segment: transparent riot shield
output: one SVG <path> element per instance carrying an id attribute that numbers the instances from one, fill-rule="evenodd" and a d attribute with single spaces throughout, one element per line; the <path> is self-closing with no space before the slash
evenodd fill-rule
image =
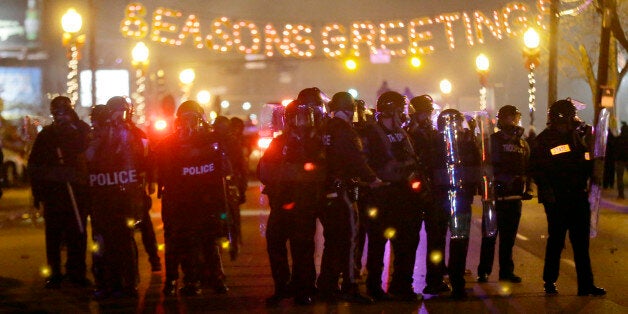
<path id="1" fill-rule="evenodd" d="M 451 239 L 458 239 L 469 237 L 470 228 L 469 224 L 463 219 L 459 209 L 463 198 L 462 181 L 463 177 L 459 143 L 463 135 L 463 130 L 462 121 L 458 120 L 455 114 L 448 114 L 442 113 L 441 117 L 444 123 L 442 130 L 443 139 L 445 143 L 446 150 L 445 159 L 446 170 L 449 188 L 448 194 L 450 209 L 450 227 Z"/>
<path id="2" fill-rule="evenodd" d="M 589 192 L 589 198 L 591 214 L 590 225 L 590 237 L 597 237 L 600 200 L 603 187 L 601 182 L 603 176 L 605 156 L 608 136 L 608 128 L 610 113 L 605 107 L 600 112 L 594 130 L 593 156 L 592 156 L 594 164 L 593 167 L 593 179 L 591 182 Z"/>
<path id="3" fill-rule="evenodd" d="M 494 237 L 497 233 L 497 221 L 495 207 L 495 198 L 493 181 L 493 171 L 490 156 L 490 135 L 494 132 L 488 112 L 484 111 L 476 111 L 472 113 L 477 125 L 476 128 L 477 140 L 481 155 L 481 172 L 482 176 L 481 185 L 481 198 L 483 207 L 482 222 L 482 227 L 483 237 Z"/>

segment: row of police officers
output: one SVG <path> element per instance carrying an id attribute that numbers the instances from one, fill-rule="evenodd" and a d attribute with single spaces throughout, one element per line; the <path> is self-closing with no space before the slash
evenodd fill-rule
<path id="1" fill-rule="evenodd" d="M 579 295 L 604 295 L 604 289 L 594 286 L 588 252 L 589 203 L 586 198 L 586 183 L 589 176 L 585 125 L 576 117 L 574 105 L 566 99 L 550 107 L 548 126 L 533 144 L 530 163 L 531 148 L 524 138 L 518 108 L 508 105 L 501 107 L 497 117 L 498 132 L 490 132 L 493 125 L 479 115 L 465 115 L 454 109 L 442 110 L 433 124 L 433 101 L 429 95 L 416 96 L 408 102 L 405 96 L 393 91 L 385 92 L 378 98 L 375 115 L 368 115 L 364 102 L 357 101 L 347 92 L 338 92 L 330 100 L 317 88 L 306 88 L 284 109 L 284 132 L 273 140 L 258 164 L 258 173 L 271 208 L 267 226 L 267 248 L 276 292 L 267 299 L 268 305 L 277 305 L 282 299 L 293 298 L 297 304 L 310 304 L 315 296 L 326 301 L 342 300 L 363 303 L 384 300 L 417 301 L 421 296 L 413 291 L 413 273 L 421 226 L 425 223 L 427 241 L 425 294 L 442 294 L 450 291 L 453 298 L 466 298 L 465 275 L 471 220 L 471 205 L 476 194 L 484 195 L 483 233 L 477 282 L 487 282 L 492 270 L 496 240 L 499 236 L 499 280 L 518 284 L 522 279 L 515 274 L 512 252 L 521 215 L 522 200 L 531 199 L 530 172 L 539 186 L 539 198 L 546 208 L 549 235 L 544 270 L 545 289 L 548 294 L 556 293 L 559 259 L 568 229 L 576 255 Z M 314 238 L 317 217 L 323 226 L 324 247 L 320 273 L 317 278 L 314 263 Z M 386 291 L 382 282 L 386 241 L 391 243 L 394 258 L 392 278 Z M 356 281 L 359 277 L 365 233 L 368 237 L 366 295 L 360 294 Z M 449 261 L 445 263 L 446 237 L 449 232 Z M 577 200 L 577 205 L 566 203 L 567 199 Z M 292 262 L 289 266 L 288 243 Z"/>
<path id="2" fill-rule="evenodd" d="M 465 272 L 473 198 L 475 194 L 494 195 L 485 209 L 493 212 L 484 224 L 478 282 L 486 282 L 491 271 L 496 234 L 499 238 L 499 279 L 517 283 L 522 279 L 513 272 L 512 251 L 521 213 L 521 200 L 529 198 L 525 176 L 530 173 L 538 184 L 539 201 L 544 204 L 548 220 L 548 238 L 543 276 L 546 294 L 556 294 L 559 262 L 567 230 L 574 250 L 580 295 L 604 295 L 604 289 L 594 286 L 588 250 L 590 214 L 586 188 L 591 175 L 590 128 L 577 117 L 575 106 L 568 100 L 560 100 L 549 108 L 548 126 L 533 143 L 531 153 L 518 125 L 520 114 L 514 106 L 504 106 L 499 110 L 496 134 L 476 133 L 477 117 L 466 117 L 454 108 L 441 111 L 433 125 L 433 101 L 427 94 L 408 100 L 397 92 L 386 92 L 378 98 L 375 116 L 369 115 L 364 103 L 341 91 L 330 100 L 317 88 L 307 88 L 284 109 L 285 131 L 274 139 L 258 165 L 258 173 L 271 207 L 267 232 L 267 248 L 276 291 L 268 300 L 272 305 L 292 296 L 298 304 L 310 304 L 316 292 L 323 300 L 368 303 L 378 300 L 418 301 L 421 297 L 413 291 L 413 273 L 420 228 L 425 222 L 427 238 L 425 294 L 438 294 L 450 291 L 453 298 L 465 298 Z M 229 139 L 211 130 L 201 106 L 192 100 L 182 103 L 177 110 L 174 132 L 156 146 L 154 156 L 143 133 L 131 122 L 132 106 L 122 97 L 112 97 L 105 106 L 96 106 L 92 114 L 92 129 L 77 116 L 68 97 L 53 98 L 50 107 L 54 122 L 39 133 L 28 161 L 35 205 L 43 204 L 46 223 L 46 251 L 50 272 L 45 286 L 56 289 L 64 278 L 81 286 L 87 285 L 85 260 L 87 215 L 91 216 L 94 247 L 93 269 L 97 297 L 135 295 L 138 282 L 137 251 L 132 230 L 149 220 L 151 181 L 157 182 L 157 192 L 162 201 L 162 218 L 164 223 L 166 279 L 164 293 L 172 296 L 178 293 L 179 267 L 183 272 L 182 294 L 199 295 L 203 284 L 220 293 L 226 292 L 219 245 L 237 248 L 237 228 L 233 225 L 242 196 L 233 168 L 242 163 L 230 154 Z M 314 238 L 317 218 L 322 222 L 325 241 L 320 273 L 317 279 L 314 261 Z M 382 283 L 385 242 L 391 242 L 394 259 L 392 279 L 387 290 Z M 357 283 L 365 234 L 368 238 L 366 296 L 360 293 Z M 60 247 L 67 246 L 66 272 L 63 276 Z M 449 261 L 444 263 L 447 232 L 450 236 Z M 496 217 L 496 227 L 489 224 L 490 217 Z M 288 243 L 292 262 L 289 266 Z"/>
<path id="3" fill-rule="evenodd" d="M 98 298 L 137 296 L 138 274 L 137 249 L 134 236 L 135 228 L 142 228 L 142 237 L 153 271 L 161 270 L 154 231 L 148 212 L 156 182 L 158 197 L 162 199 L 162 218 L 164 225 L 165 253 L 165 277 L 164 294 L 171 297 L 179 292 L 185 295 L 200 295 L 202 285 L 212 288 L 218 293 L 226 293 L 219 245 L 236 247 L 233 221 L 240 199 L 239 190 L 232 181 L 232 161 L 238 156 L 230 156 L 227 148 L 229 139 L 211 131 L 200 105 L 193 101 L 183 102 L 177 111 L 174 131 L 152 149 L 143 131 L 132 123 L 132 105 L 124 97 L 113 97 L 104 105 L 94 106 L 91 117 L 92 127 L 79 119 L 68 97 L 60 96 L 52 100 L 50 108 L 54 121 L 38 134 L 28 161 L 34 202 L 37 207 L 43 204 L 46 230 L 46 249 L 49 272 L 46 282 L 46 288 L 59 288 L 64 279 L 81 286 L 88 286 L 85 261 L 87 237 L 86 224 L 89 215 L 92 229 L 93 257 L 92 271 L 95 281 L 94 296 Z M 62 246 L 68 247 L 64 274 L 62 270 Z M 178 291 L 179 267 L 183 274 L 183 286 Z"/>

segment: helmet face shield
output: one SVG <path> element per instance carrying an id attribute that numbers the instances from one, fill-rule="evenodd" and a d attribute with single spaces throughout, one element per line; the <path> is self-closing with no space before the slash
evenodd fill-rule
<path id="1" fill-rule="evenodd" d="M 316 121 L 314 115 L 314 110 L 309 107 L 300 106 L 294 113 L 286 114 L 284 123 L 292 128 L 301 129 L 310 127 L 314 127 L 316 125 Z"/>
<path id="2" fill-rule="evenodd" d="M 189 136 L 196 133 L 201 132 L 204 128 L 204 122 L 203 118 L 199 114 L 192 112 L 187 112 L 180 115 L 177 119 L 177 128 L 180 133 L 185 136 Z"/>
<path id="3" fill-rule="evenodd" d="M 60 107 L 61 108 L 56 108 L 53 110 L 51 110 L 51 113 L 53 120 L 55 124 L 60 125 L 72 122 L 72 118 L 71 109 Z"/>
<path id="4" fill-rule="evenodd" d="M 376 109 L 378 114 L 377 116 L 378 120 L 381 118 L 388 118 L 394 120 L 395 124 L 400 125 L 407 120 L 408 112 L 408 98 L 396 92 L 392 91 L 384 92 L 378 99 Z"/>

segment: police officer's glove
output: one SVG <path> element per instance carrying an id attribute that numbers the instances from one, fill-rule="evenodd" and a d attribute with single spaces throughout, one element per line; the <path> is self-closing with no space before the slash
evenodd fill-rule
<path id="1" fill-rule="evenodd" d="M 369 188 L 373 189 L 388 185 L 390 184 L 387 182 L 385 182 L 378 178 L 376 178 L 376 179 L 369 183 Z"/>

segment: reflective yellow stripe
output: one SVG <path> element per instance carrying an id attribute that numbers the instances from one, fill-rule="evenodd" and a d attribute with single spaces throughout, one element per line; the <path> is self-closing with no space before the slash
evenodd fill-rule
<path id="1" fill-rule="evenodd" d="M 560 145 L 550 149 L 550 151 L 552 155 L 556 155 L 569 152 L 571 151 L 569 145 L 567 144 L 563 144 L 565 145 Z"/>
<path id="2" fill-rule="evenodd" d="M 589 152 L 585 152 L 584 156 L 585 160 L 590 160 L 590 154 Z"/>

